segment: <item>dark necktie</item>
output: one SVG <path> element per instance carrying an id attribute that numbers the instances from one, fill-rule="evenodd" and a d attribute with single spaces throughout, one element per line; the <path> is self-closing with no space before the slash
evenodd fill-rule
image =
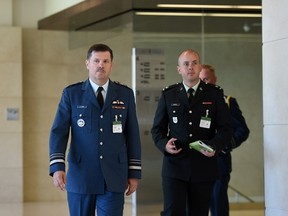
<path id="1" fill-rule="evenodd" d="M 99 104 L 102 110 L 102 108 L 104 103 L 104 99 L 102 93 L 103 87 L 98 87 L 97 92 L 97 99 Z"/>
<path id="2" fill-rule="evenodd" d="M 189 103 L 191 103 L 192 99 L 194 96 L 193 95 L 194 89 L 193 88 L 189 88 L 188 91 L 188 97 Z"/>

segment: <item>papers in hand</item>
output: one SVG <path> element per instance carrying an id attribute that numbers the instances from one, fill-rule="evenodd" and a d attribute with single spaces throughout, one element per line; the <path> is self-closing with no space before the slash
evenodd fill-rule
<path id="1" fill-rule="evenodd" d="M 200 140 L 193 142 L 189 144 L 189 148 L 192 149 L 192 148 L 200 152 L 202 150 L 210 152 L 214 152 L 214 149 L 204 143 Z"/>

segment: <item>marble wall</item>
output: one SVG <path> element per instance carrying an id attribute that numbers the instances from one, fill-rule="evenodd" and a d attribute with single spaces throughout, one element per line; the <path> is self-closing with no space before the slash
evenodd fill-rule
<path id="1" fill-rule="evenodd" d="M 263 2 L 263 58 L 263 107 L 264 113 L 263 117 L 264 127 L 264 155 L 265 159 L 264 164 L 265 172 L 265 216 L 288 216 L 288 210 L 287 183 L 288 171 L 287 167 L 288 159 L 286 155 L 288 127 L 288 122 L 287 83 L 288 75 L 287 70 L 288 64 L 287 60 L 288 56 L 288 22 L 286 10 L 288 6 L 288 2 L 284 0 L 277 0 L 273 1 L 265 0 Z"/>
<path id="2" fill-rule="evenodd" d="M 22 33 L 21 28 L 13 27 L 0 27 L 0 87 L 0 165 L 0 202 L 21 202 L 23 194 L 23 159 L 22 155 L 23 145 L 23 116 L 22 97 L 23 93 L 22 78 Z"/>
<path id="3" fill-rule="evenodd" d="M 41 31 L 25 29 L 23 33 L 23 105 L 25 114 L 23 118 L 24 134 L 24 145 L 23 149 L 24 165 L 24 201 L 53 200 L 64 199 L 66 193 L 57 193 L 48 174 L 49 155 L 48 148 L 49 133 L 62 90 L 65 86 L 76 81 L 85 79 L 86 74 L 83 62 L 84 50 L 80 49 L 74 50 L 69 50 L 68 43 L 68 32 Z"/>

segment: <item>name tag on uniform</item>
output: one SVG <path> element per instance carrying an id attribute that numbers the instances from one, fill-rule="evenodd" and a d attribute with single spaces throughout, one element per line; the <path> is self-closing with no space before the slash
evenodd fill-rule
<path id="1" fill-rule="evenodd" d="M 202 128 L 206 128 L 209 129 L 211 125 L 211 118 L 207 117 L 201 117 L 200 124 L 199 126 Z"/>

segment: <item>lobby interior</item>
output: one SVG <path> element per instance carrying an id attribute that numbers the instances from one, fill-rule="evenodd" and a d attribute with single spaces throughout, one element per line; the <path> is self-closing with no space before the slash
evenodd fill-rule
<path id="1" fill-rule="evenodd" d="M 197 0 L 194 6 L 179 8 L 175 5 L 159 5 L 171 1 L 149 0 L 145 1 L 111 0 L 107 1 L 101 0 L 71 1 L 60 7 L 58 2 L 49 13 L 43 9 L 48 8 L 49 0 L 40 3 L 36 0 L 8 1 L 0 0 L 0 10 L 6 7 L 6 24 L 0 23 L 1 48 L 0 55 L 1 78 L 3 83 L 0 94 L 1 105 L 4 118 L 0 120 L 0 138 L 6 142 L 1 145 L 0 162 L 1 175 L 7 179 L 0 180 L 0 216 L 69 215 L 65 195 L 54 188 L 51 179 L 48 175 L 48 142 L 50 129 L 63 87 L 88 78 L 84 63 L 87 48 L 93 43 L 107 43 L 112 47 L 115 55 L 115 64 L 111 78 L 127 85 L 135 90 L 143 151 L 143 175 L 137 195 L 126 198 L 125 215 L 153 216 L 159 215 L 162 205 L 161 178 L 161 155 L 153 144 L 149 131 L 159 95 L 162 88 L 179 80 L 176 70 L 177 58 L 180 51 L 188 47 L 198 50 L 201 54 L 202 63 L 212 64 L 216 68 L 219 84 L 227 94 L 236 97 L 250 130 L 250 135 L 247 141 L 232 153 L 233 161 L 233 170 L 228 193 L 231 206 L 231 216 L 264 216 L 263 118 L 262 105 L 262 35 L 261 0 L 236 0 L 230 9 L 214 7 L 209 8 L 216 3 L 211 0 Z M 137 55 L 148 50 L 153 51 L 161 55 L 143 56 L 156 65 L 160 61 L 165 62 L 163 79 L 152 79 L 144 85 L 133 62 Z M 9 119 L 7 113 L 11 107 L 16 113 L 16 119 Z M 255 9 L 240 8 L 241 5 L 255 6 Z M 177 1 L 177 4 L 190 4 L 188 0 Z M 221 0 L 216 5 L 228 5 L 227 1 Z M 40 9 L 34 12 L 35 5 Z M 252 152 L 258 152 L 256 157 Z M 10 86 L 11 81 L 16 85 Z M 202 5 L 198 9 L 195 5 Z"/>

